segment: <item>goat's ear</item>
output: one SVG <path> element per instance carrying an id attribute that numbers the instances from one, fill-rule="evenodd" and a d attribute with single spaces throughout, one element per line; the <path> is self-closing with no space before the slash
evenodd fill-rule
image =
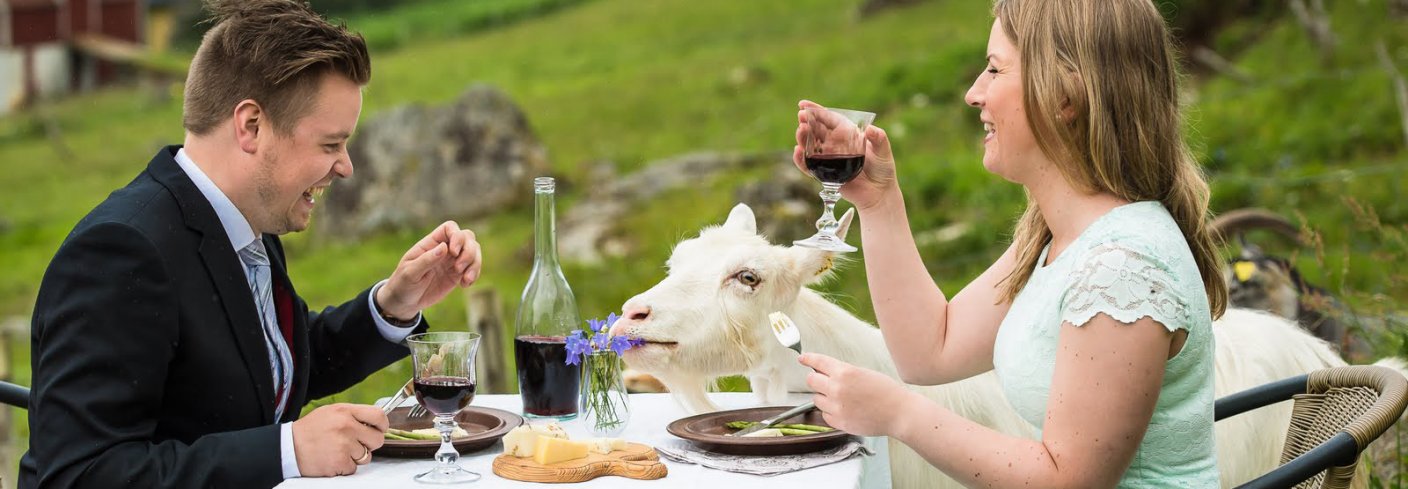
<path id="1" fill-rule="evenodd" d="M 789 248 L 793 271 L 803 285 L 819 282 L 828 277 L 835 265 L 836 253 L 832 252 L 797 246 Z"/>
<path id="2" fill-rule="evenodd" d="M 821 281 L 828 277 L 835 266 L 837 258 L 837 253 L 802 247 L 793 246 L 790 250 L 794 265 L 794 271 L 804 284 L 809 284 Z M 855 209 L 851 208 L 846 211 L 839 221 L 840 225 L 836 234 L 844 240 L 855 218 Z"/>
<path id="3" fill-rule="evenodd" d="M 756 234 L 757 232 L 755 216 L 751 208 L 744 204 L 740 203 L 733 208 L 723 226 L 721 227 L 744 231 L 750 234 Z"/>
<path id="4" fill-rule="evenodd" d="M 852 207 L 845 212 L 839 221 L 839 227 L 836 233 L 843 240 L 845 239 L 853 221 L 856 213 L 855 208 Z"/>

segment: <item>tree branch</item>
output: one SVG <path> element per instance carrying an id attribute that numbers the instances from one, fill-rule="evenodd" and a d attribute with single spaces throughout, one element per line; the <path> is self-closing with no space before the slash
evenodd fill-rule
<path id="1" fill-rule="evenodd" d="M 1299 22 L 1306 31 L 1312 42 L 1319 50 L 1322 62 L 1328 63 L 1332 56 L 1337 40 L 1335 35 L 1330 26 L 1330 18 L 1324 7 L 1323 0 L 1310 0 L 1309 7 L 1304 0 L 1290 0 L 1289 6 Z"/>
<path id="2" fill-rule="evenodd" d="M 1243 83 L 1249 83 L 1253 81 L 1252 77 L 1246 72 L 1240 69 L 1228 60 L 1215 51 L 1205 46 L 1199 46 L 1194 48 L 1190 54 L 1191 59 L 1212 70 L 1216 73 L 1223 75 Z"/>
<path id="3" fill-rule="evenodd" d="M 1380 63 L 1390 76 L 1394 88 L 1395 96 L 1400 114 L 1402 127 L 1404 134 L 1405 147 L 1408 147 L 1408 81 L 1395 65 L 1384 41 L 1380 40 L 1375 46 L 1375 51 Z"/>

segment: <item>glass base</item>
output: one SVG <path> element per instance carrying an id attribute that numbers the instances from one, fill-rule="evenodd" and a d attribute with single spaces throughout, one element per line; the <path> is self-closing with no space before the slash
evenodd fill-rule
<path id="1" fill-rule="evenodd" d="M 443 466 L 437 466 L 426 472 L 417 475 L 413 478 L 418 482 L 432 484 L 448 484 L 472 482 L 479 480 L 482 476 L 477 473 L 463 469 L 457 465 Z"/>
<path id="2" fill-rule="evenodd" d="M 803 240 L 794 241 L 792 245 L 827 251 L 842 253 L 854 252 L 858 249 L 846 243 L 837 237 L 832 235 L 819 233 Z"/>
<path id="3" fill-rule="evenodd" d="M 523 417 L 528 419 L 554 421 L 564 422 L 573 420 L 579 417 L 579 413 L 574 413 L 557 416 L 543 416 L 526 413 L 522 413 Z"/>

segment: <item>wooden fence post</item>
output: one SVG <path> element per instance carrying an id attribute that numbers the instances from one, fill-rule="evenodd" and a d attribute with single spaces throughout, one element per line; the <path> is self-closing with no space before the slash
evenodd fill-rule
<path id="1" fill-rule="evenodd" d="M 466 305 L 469 331 L 481 334 L 480 346 L 476 360 L 476 369 L 478 376 L 477 392 L 491 394 L 516 392 L 517 386 L 510 363 L 512 356 L 507 352 L 512 346 L 506 340 L 506 324 L 503 318 L 503 308 L 498 293 L 491 288 L 485 287 L 466 289 Z"/>
<path id="2" fill-rule="evenodd" d="M 28 325 L 26 317 L 15 316 L 0 320 L 0 380 L 12 383 L 14 374 L 12 350 L 15 341 L 28 341 Z M 13 486 L 6 479 L 10 474 L 9 469 L 18 465 L 13 462 L 19 454 L 14 444 L 13 436 L 17 430 L 13 423 L 14 419 L 13 410 L 18 409 L 10 406 L 0 406 L 0 467 L 4 467 L 0 474 L 0 489 Z"/>

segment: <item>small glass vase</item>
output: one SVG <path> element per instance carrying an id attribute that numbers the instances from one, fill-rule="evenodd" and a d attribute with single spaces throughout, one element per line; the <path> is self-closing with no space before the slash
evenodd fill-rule
<path id="1" fill-rule="evenodd" d="M 622 374 L 624 367 L 621 358 L 611 350 L 595 352 L 585 355 L 580 382 L 579 415 L 593 435 L 599 437 L 613 437 L 623 432 L 630 419 L 629 399 Z"/>

